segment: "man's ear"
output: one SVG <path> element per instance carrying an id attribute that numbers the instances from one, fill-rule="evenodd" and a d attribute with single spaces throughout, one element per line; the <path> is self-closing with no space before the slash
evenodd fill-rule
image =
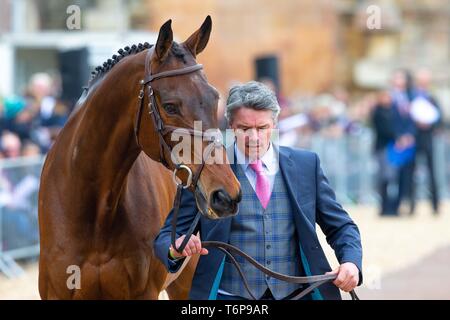
<path id="1" fill-rule="evenodd" d="M 207 44 L 208 43 L 212 27 L 212 21 L 210 16 L 208 15 L 200 28 L 195 32 L 183 43 L 195 58 L 199 53 L 203 51 Z"/>

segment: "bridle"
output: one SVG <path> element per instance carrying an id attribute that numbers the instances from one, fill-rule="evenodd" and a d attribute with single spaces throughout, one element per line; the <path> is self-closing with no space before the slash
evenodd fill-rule
<path id="1" fill-rule="evenodd" d="M 152 55 L 154 51 L 154 46 L 147 51 L 145 63 L 145 72 L 144 79 L 140 81 L 141 88 L 139 94 L 139 105 L 135 121 L 134 130 L 138 146 L 143 149 L 139 141 L 139 133 L 144 105 L 144 99 L 146 88 L 148 97 L 148 113 L 151 118 L 159 139 L 159 160 L 165 167 L 170 168 L 169 162 L 165 159 L 165 152 L 172 154 L 172 147 L 165 141 L 164 136 L 176 130 L 183 130 L 188 132 L 191 136 L 204 137 L 205 135 L 203 131 L 196 130 L 189 128 L 172 126 L 164 124 L 157 106 L 155 95 L 150 82 L 163 78 L 183 75 L 195 72 L 203 68 L 202 64 L 198 64 L 184 68 L 166 71 L 154 74 L 151 74 L 151 68 L 150 63 Z M 179 169 L 185 169 L 188 173 L 188 180 L 184 188 L 191 186 L 195 188 L 201 173 L 204 167 L 206 159 L 202 159 L 202 162 L 194 177 L 191 170 L 188 166 L 180 164 L 175 164 L 174 177 Z M 210 136 L 210 140 L 215 144 L 209 144 L 210 149 L 219 143 L 214 136 Z M 212 150 L 207 150 L 208 157 Z"/>
<path id="2" fill-rule="evenodd" d="M 144 79 L 140 81 L 141 89 L 139 93 L 139 104 L 134 127 L 135 134 L 138 146 L 143 149 L 139 142 L 139 132 L 144 105 L 144 99 L 146 88 L 148 97 L 148 111 L 159 138 L 159 161 L 168 168 L 170 168 L 169 162 L 165 159 L 165 152 L 172 154 L 172 147 L 166 143 L 164 136 L 176 130 L 181 129 L 186 130 L 190 135 L 204 138 L 206 133 L 194 129 L 177 127 L 164 124 L 158 109 L 157 103 L 151 82 L 162 78 L 184 75 L 201 70 L 203 66 L 199 64 L 183 68 L 160 72 L 152 75 L 150 62 L 154 51 L 154 46 L 147 51 L 145 63 L 145 72 Z M 304 277 L 289 276 L 275 272 L 263 266 L 254 259 L 236 247 L 227 243 L 216 241 L 202 241 L 202 247 L 215 247 L 227 255 L 236 268 L 250 296 L 255 300 L 257 299 L 250 290 L 247 280 L 239 264 L 234 257 L 233 253 L 241 256 L 263 273 L 276 279 L 292 283 L 303 284 L 312 284 L 308 287 L 289 300 L 297 300 L 301 298 L 323 284 L 337 279 L 335 274 L 310 276 Z M 176 227 L 181 200 L 181 190 L 191 187 L 195 190 L 207 159 L 211 154 L 212 149 L 222 142 L 212 135 L 208 140 L 215 143 L 209 144 L 199 168 L 194 175 L 189 167 L 180 163 L 176 163 L 173 172 L 173 176 L 177 189 L 174 201 L 173 210 L 171 241 L 172 246 L 177 252 L 181 253 L 186 246 L 196 227 L 201 216 L 200 212 L 197 213 L 183 241 L 179 247 L 176 247 Z M 179 169 L 187 170 L 188 176 L 186 184 L 177 181 L 176 176 Z M 353 290 L 350 293 L 352 300 L 360 300 Z"/>
<path id="3" fill-rule="evenodd" d="M 192 171 L 188 166 L 177 162 L 173 171 L 173 179 L 177 187 L 173 208 L 178 212 L 181 200 L 181 191 L 190 187 L 195 191 L 201 174 L 204 168 L 205 164 L 213 149 L 218 146 L 222 146 L 221 142 L 215 135 L 208 135 L 204 132 L 190 128 L 172 126 L 164 124 L 157 106 L 157 102 L 155 96 L 151 83 L 158 79 L 189 74 L 200 70 L 204 67 L 200 64 L 183 68 L 160 72 L 152 75 L 151 68 L 151 61 L 154 50 L 154 47 L 148 49 L 145 61 L 145 71 L 144 78 L 139 83 L 141 87 L 138 98 L 139 102 L 134 128 L 137 144 L 143 151 L 143 148 L 139 141 L 139 133 L 144 106 L 144 100 L 146 89 L 148 98 L 148 113 L 151 118 L 159 139 L 159 160 L 166 168 L 170 168 L 169 162 L 165 159 L 165 153 L 173 155 L 171 146 L 165 141 L 164 136 L 177 130 L 187 131 L 191 136 L 205 138 L 205 136 L 210 143 L 205 151 L 206 157 L 202 157 L 202 161 L 198 169 L 194 175 Z M 185 170 L 188 175 L 186 183 L 179 182 L 176 175 L 180 169 Z M 180 247 L 182 252 L 190 237 L 189 235 L 185 240 Z M 195 220 L 195 225 L 192 226 L 192 233 L 200 217 L 200 212 Z"/>

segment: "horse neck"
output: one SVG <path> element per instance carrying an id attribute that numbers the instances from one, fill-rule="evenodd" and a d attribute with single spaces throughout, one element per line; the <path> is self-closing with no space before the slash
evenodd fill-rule
<path id="1" fill-rule="evenodd" d="M 96 85 L 85 101 L 84 110 L 80 110 L 79 123 L 76 130 L 70 162 L 77 178 L 81 180 L 79 192 L 85 195 L 84 199 L 90 199 L 88 206 L 96 206 L 97 215 L 100 219 L 100 226 L 113 221 L 122 189 L 126 180 L 127 174 L 141 151 L 136 142 L 136 138 L 134 134 L 134 122 L 137 109 L 138 97 L 138 71 L 133 74 L 132 69 L 116 68 Z"/>

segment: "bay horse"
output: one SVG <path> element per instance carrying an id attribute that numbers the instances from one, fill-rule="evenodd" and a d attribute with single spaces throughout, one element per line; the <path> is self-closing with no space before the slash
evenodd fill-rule
<path id="1" fill-rule="evenodd" d="M 196 66 L 196 56 L 207 46 L 212 24 L 209 15 L 200 28 L 181 44 L 174 42 L 170 19 L 160 28 L 156 45 L 147 44 L 125 48 L 93 73 L 93 77 L 80 98 L 75 109 L 47 155 L 42 171 L 39 195 L 40 259 L 39 264 L 39 291 L 42 299 L 157 299 L 161 290 L 166 289 L 170 299 L 187 299 L 196 259 L 192 259 L 179 278 L 165 289 L 168 274 L 153 252 L 153 242 L 173 204 L 175 188 L 171 172 L 159 162 L 164 162 L 170 170 L 176 168 L 171 156 L 160 150 L 160 138 L 149 114 L 139 112 L 139 83 L 145 77 L 144 70 L 157 73 Z M 192 128 L 194 121 L 202 121 L 203 128 L 217 128 L 218 93 L 209 83 L 201 70 L 156 80 L 152 84 L 156 106 L 164 124 L 181 128 Z M 236 214 L 241 194 L 239 183 L 228 164 L 207 164 L 201 173 L 198 186 L 194 191 L 198 203 L 203 203 L 207 209 L 198 207 L 203 214 L 215 218 Z M 70 286 L 69 278 L 74 267 L 79 269 L 79 285 Z M 175 145 L 167 133 L 162 139 L 170 146 Z M 199 164 L 186 164 L 195 173 Z"/>

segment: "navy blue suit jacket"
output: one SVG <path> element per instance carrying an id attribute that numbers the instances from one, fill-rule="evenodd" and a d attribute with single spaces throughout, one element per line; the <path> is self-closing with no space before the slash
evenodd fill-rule
<path id="1" fill-rule="evenodd" d="M 416 124 L 409 114 L 405 115 L 402 115 L 396 102 L 394 102 L 393 105 L 393 114 L 392 112 L 393 117 L 392 122 L 393 124 L 395 137 L 398 138 L 405 134 L 410 134 L 413 136 L 416 134 L 417 130 Z"/>
<path id="2" fill-rule="evenodd" d="M 328 243 L 334 250 L 340 264 L 347 262 L 353 262 L 360 270 L 360 285 L 362 281 L 362 249 L 359 231 L 356 225 L 338 202 L 321 168 L 318 156 L 312 152 L 285 147 L 279 147 L 279 155 L 280 169 L 286 184 L 294 214 L 295 224 L 299 242 L 302 265 L 305 275 L 321 275 L 331 270 L 318 239 L 315 228 L 317 223 L 325 234 Z M 207 255 L 201 256 L 195 272 L 189 299 L 215 299 L 222 274 L 224 262 L 224 254 L 218 250 L 212 248 Z M 228 242 L 229 238 L 232 217 L 216 220 L 212 220 L 202 217 L 197 228 L 203 241 L 210 240 Z M 183 260 L 171 261 L 168 256 L 170 242 L 172 210 L 154 243 L 155 253 L 170 272 L 176 272 L 180 267 Z M 177 228 L 177 237 L 185 234 L 198 211 L 195 200 L 191 192 L 184 191 L 182 197 Z M 339 289 L 330 282 L 313 291 L 313 299 L 341 299 Z M 232 169 L 235 170 L 235 164 L 231 164 Z"/>

